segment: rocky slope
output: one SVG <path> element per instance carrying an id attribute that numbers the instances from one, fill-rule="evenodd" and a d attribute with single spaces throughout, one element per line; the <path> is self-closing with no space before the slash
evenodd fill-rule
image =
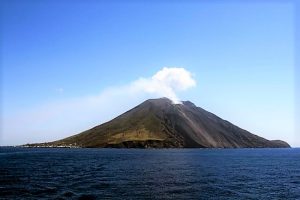
<path id="1" fill-rule="evenodd" d="M 108 122 L 100 125 L 76 135 L 57 141 L 46 143 L 26 145 L 28 146 L 53 147 L 107 147 L 146 148 L 150 147 L 157 148 L 180 148 L 184 147 L 189 148 L 263 148 L 291 147 L 286 142 L 278 140 L 271 141 L 253 134 L 236 126 L 201 108 L 186 100 L 181 104 L 173 104 L 168 98 L 161 98 L 159 99 L 150 99 L 123 114 Z"/>

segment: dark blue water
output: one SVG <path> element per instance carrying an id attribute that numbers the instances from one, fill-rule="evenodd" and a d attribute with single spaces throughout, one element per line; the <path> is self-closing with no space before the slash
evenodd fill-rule
<path id="1" fill-rule="evenodd" d="M 300 149 L 152 149 L 64 149 L 19 148 L 0 148 L 0 199 L 300 199 Z"/>

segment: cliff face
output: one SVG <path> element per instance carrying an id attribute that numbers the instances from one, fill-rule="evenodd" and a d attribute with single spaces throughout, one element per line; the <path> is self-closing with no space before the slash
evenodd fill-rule
<path id="1" fill-rule="evenodd" d="M 48 143 L 38 144 L 40 146 L 62 146 L 95 147 L 124 147 L 129 148 L 134 147 L 139 148 L 156 147 L 160 148 L 169 147 L 179 148 L 183 147 L 190 148 L 251 148 L 268 147 L 272 148 L 281 147 L 290 147 L 287 143 L 279 140 L 273 141 L 268 140 L 253 134 L 236 126 L 201 108 L 186 100 L 181 104 L 174 104 L 166 98 L 148 100 L 123 114 L 108 122 L 100 125 L 76 135 L 60 140 Z"/>

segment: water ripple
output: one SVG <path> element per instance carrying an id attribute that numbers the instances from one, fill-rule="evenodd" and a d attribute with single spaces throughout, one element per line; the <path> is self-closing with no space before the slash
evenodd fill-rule
<path id="1" fill-rule="evenodd" d="M 300 199 L 300 149 L 192 149 L 155 149 L 151 150 L 131 149 L 43 149 L 11 148 L 0 148 L 0 199 Z"/>

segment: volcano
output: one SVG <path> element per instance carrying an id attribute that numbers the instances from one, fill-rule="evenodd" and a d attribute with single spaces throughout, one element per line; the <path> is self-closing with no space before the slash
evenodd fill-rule
<path id="1" fill-rule="evenodd" d="M 173 104 L 172 101 L 166 98 L 160 98 L 158 99 L 149 99 L 139 105 L 108 122 L 102 124 L 70 137 L 60 140 L 52 142 L 28 145 L 28 146 L 51 147 L 73 147 L 102 148 L 106 147 L 125 148 L 281 148 L 290 147 L 288 143 L 278 140 L 268 140 L 247 131 L 201 108 L 196 106 L 191 101 L 183 101 L 182 104 Z"/>

